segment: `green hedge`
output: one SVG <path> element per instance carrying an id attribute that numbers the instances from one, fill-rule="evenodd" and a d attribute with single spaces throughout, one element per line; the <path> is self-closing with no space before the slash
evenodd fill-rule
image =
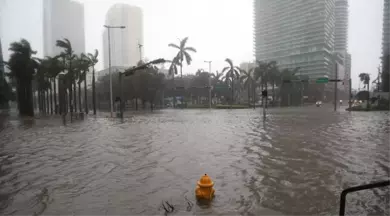
<path id="1" fill-rule="evenodd" d="M 230 105 L 225 105 L 219 104 L 214 107 L 217 109 L 246 109 L 250 107 L 247 105 L 236 104 Z"/>

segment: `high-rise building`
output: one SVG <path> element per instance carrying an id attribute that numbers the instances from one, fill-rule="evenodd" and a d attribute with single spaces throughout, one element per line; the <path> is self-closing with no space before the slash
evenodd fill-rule
<path id="1" fill-rule="evenodd" d="M 85 40 L 84 17 L 84 6 L 80 3 L 76 1 L 70 0 L 43 0 L 43 44 L 44 56 L 53 56 L 58 54 L 63 50 L 56 46 L 56 41 L 66 38 L 70 41 L 75 54 L 79 54 L 85 51 Z"/>
<path id="2" fill-rule="evenodd" d="M 339 76 L 340 79 L 344 80 L 344 84 L 343 88 L 347 93 L 349 90 L 349 81 L 351 74 L 351 56 L 348 52 L 348 9 L 349 5 L 348 4 L 348 0 L 335 0 L 335 42 L 334 51 L 340 55 L 342 60 L 344 70 L 343 75 L 345 76 L 341 77 Z"/>
<path id="3" fill-rule="evenodd" d="M 312 78 L 325 77 L 323 76 L 331 77 L 334 73 L 333 55 L 335 44 L 335 0 L 312 0 L 308 1 L 298 0 L 254 0 L 255 28 L 255 54 L 256 60 L 263 61 L 277 61 L 280 68 L 294 68 L 299 67 L 301 75 L 308 75 Z"/>
<path id="4" fill-rule="evenodd" d="M 386 92 L 390 92 L 389 85 L 390 80 L 389 82 L 390 76 L 389 77 L 390 70 L 390 39 L 390 0 L 384 0 L 383 22 L 383 27 L 382 48 L 382 91 Z"/>
<path id="5" fill-rule="evenodd" d="M 143 45 L 143 14 L 141 8 L 124 4 L 114 4 L 108 11 L 106 17 L 105 25 L 110 26 L 125 26 L 125 29 L 117 28 L 110 28 L 110 35 L 111 59 L 111 66 L 135 66 L 142 58 L 142 48 L 144 47 L 139 48 L 139 44 Z M 108 42 L 108 30 L 106 27 L 103 33 L 103 58 L 104 68 L 109 68 Z"/>
<path id="6" fill-rule="evenodd" d="M 383 26 L 383 35 L 382 50 L 383 54 L 389 54 L 390 50 L 390 0 L 384 0 Z"/>
<path id="7" fill-rule="evenodd" d="M 334 42 L 335 40 L 334 50 L 336 51 L 343 52 L 347 51 L 348 45 L 348 0 L 335 0 L 335 37 Z"/>

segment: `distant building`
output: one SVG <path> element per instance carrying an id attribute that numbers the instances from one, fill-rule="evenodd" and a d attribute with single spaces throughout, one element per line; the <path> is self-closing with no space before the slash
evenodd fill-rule
<path id="1" fill-rule="evenodd" d="M 94 72 L 96 73 L 96 81 L 98 81 L 98 80 L 106 75 L 109 75 L 109 68 L 104 69 L 99 71 Z M 118 66 L 112 66 L 111 69 L 111 73 L 123 72 L 130 67 Z"/>
<path id="2" fill-rule="evenodd" d="M 335 0 L 335 26 L 334 37 L 335 35 L 334 44 L 334 50 L 337 52 L 341 52 L 343 53 L 347 51 L 348 47 L 348 9 L 349 5 L 348 4 L 348 0 Z"/>
<path id="3" fill-rule="evenodd" d="M 390 0 L 384 0 L 384 5 L 383 24 L 383 28 L 382 53 L 383 55 L 388 54 L 390 53 Z"/>
<path id="4" fill-rule="evenodd" d="M 239 67 L 244 70 L 248 72 L 249 72 L 249 70 L 256 67 L 256 63 L 254 62 L 242 62 Z"/>
<path id="5" fill-rule="evenodd" d="M 334 74 L 333 57 L 335 35 L 335 0 L 312 0 L 308 1 L 288 0 L 254 0 L 255 28 L 255 54 L 256 60 L 263 61 L 277 61 L 280 68 L 294 68 L 299 67 L 302 75 L 308 75 L 312 78 L 326 77 L 330 77 Z"/>
<path id="6" fill-rule="evenodd" d="M 44 56 L 52 56 L 57 55 L 63 50 L 56 46 L 56 41 L 66 38 L 71 42 L 75 54 L 79 54 L 85 51 L 85 40 L 84 17 L 84 6 L 80 3 L 76 1 L 72 0 L 43 0 L 43 44 Z"/>
<path id="7" fill-rule="evenodd" d="M 345 68 L 345 73 L 344 82 L 345 92 L 349 92 L 349 87 L 350 89 L 349 83 L 349 79 L 351 79 L 351 54 L 350 54 L 347 52 L 345 56 L 345 64 L 344 62 Z"/>
<path id="8" fill-rule="evenodd" d="M 108 11 L 106 17 L 105 25 L 114 26 L 125 26 L 125 29 L 110 29 L 111 58 L 111 66 L 127 66 L 125 67 L 135 66 L 143 57 L 139 49 L 138 44 L 144 45 L 143 40 L 143 14 L 141 8 L 124 4 L 114 4 Z M 108 42 L 108 29 L 105 28 L 103 34 L 103 60 L 104 68 L 109 68 Z"/>
<path id="9" fill-rule="evenodd" d="M 390 0 L 384 0 L 383 22 L 383 27 L 382 48 L 382 91 L 389 92 L 389 79 L 390 79 L 389 75 L 390 71 L 389 72 L 390 56 L 389 58 L 390 52 Z"/>

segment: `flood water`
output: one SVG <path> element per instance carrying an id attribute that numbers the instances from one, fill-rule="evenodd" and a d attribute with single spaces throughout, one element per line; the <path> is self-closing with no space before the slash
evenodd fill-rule
<path id="1" fill-rule="evenodd" d="M 19 120 L 11 118 L 5 121 L 0 133 L 0 214 L 13 215 L 120 215 L 163 215 L 164 211 L 160 208 L 162 201 L 167 201 L 176 207 L 172 215 L 224 215 L 228 214 L 261 215 L 277 214 L 288 215 L 333 215 L 338 213 L 340 192 L 347 187 L 388 179 L 390 173 L 389 112 L 332 112 L 331 109 L 307 107 L 303 108 L 284 108 L 270 109 L 267 120 L 263 120 L 260 110 L 167 110 L 136 114 L 123 120 L 89 117 L 85 120 L 63 126 L 60 119 Z M 346 209 L 349 214 L 366 214 L 389 215 L 389 188 L 382 188 L 348 195 Z M 195 182 L 206 172 L 215 182 L 216 197 L 209 205 L 197 204 L 194 195 Z M 188 202 L 186 198 L 196 204 L 187 211 Z"/>

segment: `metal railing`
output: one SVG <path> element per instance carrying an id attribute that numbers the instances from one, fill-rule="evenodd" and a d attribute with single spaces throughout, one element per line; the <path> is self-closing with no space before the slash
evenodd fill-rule
<path id="1" fill-rule="evenodd" d="M 346 195 L 349 193 L 363 190 L 372 189 L 380 187 L 385 187 L 390 185 L 390 180 L 386 180 L 388 181 L 383 181 L 374 183 L 357 186 L 348 188 L 342 191 L 340 199 L 340 205 L 339 214 L 340 216 L 344 216 L 345 214 Z"/>

